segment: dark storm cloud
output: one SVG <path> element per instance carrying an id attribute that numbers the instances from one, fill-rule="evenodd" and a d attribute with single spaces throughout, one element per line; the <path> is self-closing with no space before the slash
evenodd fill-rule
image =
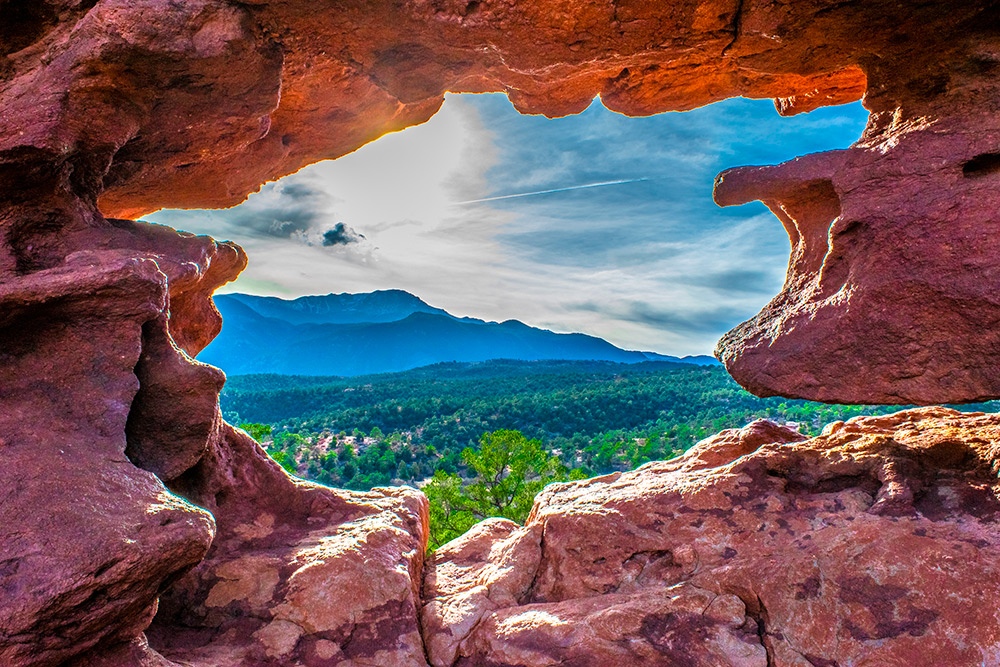
<path id="1" fill-rule="evenodd" d="M 339 221 L 334 227 L 324 232 L 322 239 L 322 246 L 348 245 L 353 243 L 357 243 L 366 238 L 365 237 L 343 223 Z"/>
<path id="2" fill-rule="evenodd" d="M 245 243 L 254 240 L 265 242 L 291 241 L 307 246 L 330 247 L 351 247 L 354 252 L 345 254 L 341 258 L 368 253 L 373 250 L 363 234 L 342 222 L 336 222 L 334 207 L 338 199 L 319 186 L 307 181 L 286 180 L 267 184 L 240 206 L 229 209 L 197 212 L 196 218 L 191 211 L 163 211 L 157 214 L 156 219 L 181 229 L 205 230 L 217 237 L 235 237 Z"/>

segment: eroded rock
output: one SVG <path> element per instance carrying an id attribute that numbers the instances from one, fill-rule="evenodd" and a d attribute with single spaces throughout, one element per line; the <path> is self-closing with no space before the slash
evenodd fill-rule
<path id="1" fill-rule="evenodd" d="M 895 664 L 981 665 L 995 662 L 1000 643 L 995 601 L 981 586 L 999 575 L 997 474 L 1000 415 L 961 414 L 945 408 L 927 408 L 830 424 L 819 437 L 802 442 L 797 433 L 762 422 L 703 441 L 689 454 L 670 461 L 647 464 L 633 472 L 548 487 L 540 494 L 524 532 L 541 530 L 541 558 L 529 589 L 508 606 L 482 605 L 481 620 L 471 628 L 458 624 L 427 637 L 428 646 L 447 641 L 457 654 L 430 654 L 435 665 L 494 664 L 677 664 L 680 655 L 694 664 L 770 665 Z M 425 594 L 434 601 L 423 610 L 444 619 L 452 606 L 466 603 L 489 569 L 504 565 L 506 534 L 498 534 L 492 543 L 474 538 L 476 567 L 468 567 L 469 548 L 460 542 L 443 547 L 425 579 Z M 434 571 L 459 573 L 443 585 Z M 698 609 L 695 600 L 704 600 L 705 614 L 684 615 Z"/>
<path id="2" fill-rule="evenodd" d="M 997 172 L 990 166 L 1000 132 L 996 105 L 979 103 L 980 99 L 994 99 L 993 84 L 969 74 L 957 62 L 938 96 L 905 101 L 872 97 L 866 102 L 875 112 L 863 139 L 850 149 L 799 158 L 775 167 L 746 167 L 726 171 L 716 180 L 715 199 L 723 206 L 761 199 L 783 223 L 791 239 L 792 252 L 784 289 L 757 316 L 722 337 L 716 352 L 736 380 L 758 395 L 782 395 L 830 402 L 920 404 L 981 401 L 998 396 L 1000 339 L 993 334 L 1000 319 L 1000 303 L 990 286 L 1000 280 L 998 240 L 990 231 Z M 911 116 L 902 118 L 893 109 L 905 109 Z"/>
<path id="3" fill-rule="evenodd" d="M 80 253 L 57 268 L 5 279 L 0 285 L 0 452 L 0 590 L 4 591 L 0 621 L 0 663 L 12 665 L 57 665 L 85 652 L 137 638 L 156 613 L 158 593 L 204 557 L 216 528 L 211 515 L 168 492 L 155 476 L 136 467 L 125 457 L 125 425 L 138 384 L 132 369 L 140 356 L 143 323 L 152 321 L 163 311 L 167 280 L 153 260 L 90 252 Z"/>
<path id="4" fill-rule="evenodd" d="M 482 620 L 483 616 L 495 610 L 516 606 L 528 593 L 541 556 L 541 531 L 539 526 L 523 528 L 506 519 L 495 518 L 480 522 L 465 534 L 437 550 L 427 564 L 423 584 L 423 605 L 421 617 L 427 655 L 433 665 L 450 665 L 455 661 L 459 642 Z"/>
<path id="5" fill-rule="evenodd" d="M 725 172 L 716 197 L 722 204 L 764 200 L 791 233 L 792 255 L 785 289 L 758 316 L 723 337 L 717 352 L 737 380 L 753 392 L 841 402 L 920 403 L 973 401 L 1000 396 L 1000 340 L 991 334 L 1000 315 L 993 288 L 1000 272 L 992 229 L 997 172 L 996 8 L 991 1 L 903 3 L 751 2 L 606 3 L 413 0 L 393 3 L 350 0 L 327 12 L 305 2 L 47 0 L 34 9 L 13 10 L 0 49 L 0 196 L 9 233 L 0 261 L 30 270 L 52 266 L 55 228 L 100 224 L 100 219 L 60 193 L 68 190 L 114 217 L 136 217 L 161 207 L 214 207 L 235 205 L 262 183 L 319 160 L 344 155 L 389 132 L 426 121 L 440 107 L 444 92 L 506 92 L 519 111 L 554 116 L 580 112 L 599 94 L 608 108 L 634 116 L 688 109 L 737 95 L 773 98 L 780 113 L 791 114 L 861 98 L 872 114 L 863 138 L 848 151 L 764 169 Z M 210 320 L 205 331 L 176 332 L 175 342 L 190 353 L 216 332 Z M 178 292 L 174 304 L 188 309 Z"/>
<path id="6" fill-rule="evenodd" d="M 721 595 L 685 583 L 631 594 L 610 594 L 584 599 L 545 604 L 531 604 L 502 610 L 487 617 L 462 646 L 462 657 L 453 664 L 465 667 L 497 667 L 511 665 L 552 666 L 569 664 L 584 667 L 602 667 L 608 665 L 648 665 L 652 667 L 672 667 L 679 664 L 703 667 L 726 665 L 745 667 L 768 667 L 767 653 L 758 641 L 757 623 L 747 615 L 742 601 L 734 595 Z"/>
<path id="7" fill-rule="evenodd" d="M 169 658 L 200 664 L 424 664 L 418 609 L 434 664 L 689 660 L 700 663 L 781 664 L 990 664 L 998 661 L 994 603 L 981 584 L 994 580 L 997 417 L 929 410 L 835 425 L 814 441 L 764 423 L 702 444 L 686 457 L 625 474 L 548 488 L 525 529 L 494 521 L 434 557 L 419 601 L 427 501 L 413 491 L 340 492 L 292 480 L 244 434 L 221 422 L 216 404 L 221 375 L 191 359 L 220 329 L 210 293 L 240 272 L 247 259 L 236 246 L 104 215 L 133 217 L 162 206 L 231 206 L 264 182 L 430 118 L 446 92 L 505 91 L 521 112 L 559 115 L 582 111 L 599 92 L 610 109 L 636 115 L 691 108 L 735 95 L 775 98 L 779 112 L 793 113 L 864 97 L 871 121 L 855 147 L 782 165 L 725 172 L 715 188 L 720 204 L 763 200 L 789 230 L 793 250 L 785 289 L 761 314 L 724 337 L 718 352 L 736 378 L 754 392 L 853 402 L 955 402 L 1000 396 L 995 217 L 998 158 L 996 8 L 991 1 L 902 3 L 752 2 L 507 2 L 347 0 L 332 11 L 299 1 L 17 0 L 0 3 L 0 582 L 0 663 L 162 664 Z"/>
<path id="8" fill-rule="evenodd" d="M 210 509 L 218 522 L 218 534 L 206 559 L 162 598 L 160 614 L 148 632 L 152 645 L 166 657 L 184 663 L 222 667 L 246 665 L 426 665 L 417 617 L 422 560 L 427 540 L 427 499 L 412 488 L 377 489 L 365 493 L 337 490 L 290 478 L 248 435 L 227 425 L 220 438 L 196 467 L 172 483 L 173 490 Z"/>
<path id="9" fill-rule="evenodd" d="M 367 493 L 341 492 L 290 478 L 250 437 L 223 422 L 217 404 L 223 373 L 194 360 L 175 342 L 175 334 L 194 353 L 218 330 L 219 317 L 209 295 L 246 265 L 240 249 L 150 224 L 105 220 L 84 204 L 90 226 L 62 217 L 63 233 L 45 247 L 34 270 L 9 271 L 0 285 L 0 444 L 3 499 L 0 503 L 0 587 L 10 595 L 0 606 L 0 662 L 13 665 L 164 666 L 175 663 L 206 665 L 373 664 L 426 665 L 417 617 L 421 565 L 427 538 L 427 499 L 412 489 L 384 489 Z"/>

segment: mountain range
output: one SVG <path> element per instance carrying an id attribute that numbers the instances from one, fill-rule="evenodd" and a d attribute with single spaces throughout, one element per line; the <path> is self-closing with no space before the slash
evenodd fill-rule
<path id="1" fill-rule="evenodd" d="M 596 360 L 632 363 L 654 360 L 705 365 L 719 363 L 708 355 L 681 358 L 649 352 L 623 350 L 600 338 L 579 333 L 563 334 L 529 326 L 517 320 L 498 322 L 456 317 L 403 290 L 385 290 L 368 293 L 306 296 L 292 300 L 235 293 L 214 296 L 224 322 L 221 333 L 197 358 L 231 374 L 268 373 L 296 375 L 331 375 L 348 376 L 401 371 L 441 362 L 501 359 L 530 360 Z"/>

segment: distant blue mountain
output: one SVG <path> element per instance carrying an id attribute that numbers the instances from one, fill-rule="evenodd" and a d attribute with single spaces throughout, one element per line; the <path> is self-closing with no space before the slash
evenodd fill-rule
<path id="1" fill-rule="evenodd" d="M 432 307 L 414 295 L 402 290 L 380 290 L 369 293 L 354 294 L 346 293 L 321 296 L 305 296 L 292 300 L 235 293 L 226 295 L 221 298 L 234 299 L 247 306 L 263 317 L 274 318 L 293 324 L 338 324 L 367 322 L 372 323 L 390 322 L 401 320 L 416 312 L 430 313 L 451 318 L 452 316 L 442 309 Z"/>
<path id="2" fill-rule="evenodd" d="M 634 363 L 650 360 L 700 364 L 718 363 L 714 358 L 704 356 L 679 358 L 655 353 L 623 350 L 600 338 L 581 334 L 561 334 L 529 326 L 514 319 L 500 323 L 456 317 L 402 290 L 388 290 L 362 294 L 335 294 L 303 297 L 293 300 L 238 294 L 217 295 L 214 300 L 225 321 L 220 335 L 198 356 L 201 361 L 220 367 L 229 374 L 270 373 L 297 375 L 329 375 L 350 376 L 401 371 L 442 362 L 454 361 L 467 362 L 495 359 L 536 360 L 595 360 Z"/>

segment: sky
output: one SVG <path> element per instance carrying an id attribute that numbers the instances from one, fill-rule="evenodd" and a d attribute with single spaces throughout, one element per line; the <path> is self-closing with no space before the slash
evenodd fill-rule
<path id="1" fill-rule="evenodd" d="M 868 114 L 859 103 L 822 109 L 790 118 L 780 118 L 769 100 L 732 99 L 692 111 L 632 119 L 606 110 L 597 99 L 581 114 L 560 119 L 518 115 L 504 95 L 449 95 L 440 111 L 425 124 L 385 136 L 340 159 L 318 163 L 261 188 L 240 206 L 222 210 L 162 210 L 144 219 L 238 243 L 248 252 L 249 266 L 239 279 L 220 290 L 293 298 L 301 295 L 403 289 L 453 314 L 497 321 L 512 319 L 559 332 L 588 332 L 622 347 L 677 355 L 710 354 L 720 335 L 754 314 L 782 288 L 790 241 L 776 218 L 760 203 L 722 209 L 711 200 L 715 174 L 732 166 L 778 163 L 806 153 L 846 147 L 859 138 Z"/>

